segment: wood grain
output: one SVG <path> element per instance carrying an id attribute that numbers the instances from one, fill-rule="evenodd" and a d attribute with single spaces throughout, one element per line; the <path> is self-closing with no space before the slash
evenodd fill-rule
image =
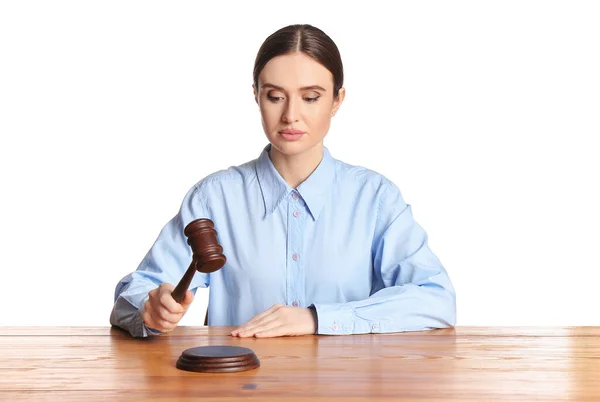
<path id="1" fill-rule="evenodd" d="M 234 338 L 228 335 L 233 328 L 217 327 L 180 327 L 168 335 L 146 339 L 134 339 L 116 328 L 56 327 L 0 327 L 0 400 L 23 401 L 89 401 L 114 399 L 130 401 L 167 400 L 239 401 L 243 398 L 258 401 L 328 401 L 335 399 L 354 401 L 390 400 L 407 401 L 600 401 L 600 327 L 493 328 L 471 327 L 406 333 L 342 336 L 311 336 L 259 339 Z M 233 345 L 251 348 L 262 362 L 259 368 L 245 372 L 222 374 L 195 373 L 178 370 L 174 365 L 184 349 L 206 345 Z"/>

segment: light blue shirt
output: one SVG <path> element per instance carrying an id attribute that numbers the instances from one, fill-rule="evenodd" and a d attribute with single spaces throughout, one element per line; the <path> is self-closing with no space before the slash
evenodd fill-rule
<path id="1" fill-rule="evenodd" d="M 164 282 L 176 285 L 190 264 L 192 253 L 184 233 L 185 226 L 194 219 L 207 218 L 212 220 L 227 261 L 221 269 L 209 274 L 196 272 L 190 289 L 209 287 L 208 324 L 218 326 L 238 326 L 276 304 L 303 307 L 314 305 L 317 314 L 318 334 L 349 334 L 412 331 L 454 326 L 456 321 L 455 291 L 445 269 L 428 246 L 426 232 L 413 218 L 410 204 L 406 204 L 397 186 L 381 174 L 360 166 L 353 166 L 333 158 L 326 146 L 321 162 L 311 175 L 295 189 L 290 187 L 276 170 L 269 157 L 270 143 L 256 160 L 213 173 L 198 182 L 185 196 L 178 214 L 166 224 L 136 271 L 124 277 L 116 287 L 114 307 L 110 318 L 111 324 L 124 328 L 134 336 L 147 336 L 149 332 L 141 320 L 141 308 L 148 297 L 148 292 Z"/>

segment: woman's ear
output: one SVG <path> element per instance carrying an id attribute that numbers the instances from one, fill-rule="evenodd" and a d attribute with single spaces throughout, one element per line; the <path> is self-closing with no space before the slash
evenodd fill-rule
<path id="1" fill-rule="evenodd" d="M 258 105 L 259 104 L 258 100 L 258 96 L 257 91 L 255 85 L 256 84 L 252 84 L 254 99 L 255 97 L 255 101 Z"/>
<path id="2" fill-rule="evenodd" d="M 332 118 L 337 112 L 337 111 L 341 105 L 345 97 L 345 88 L 340 88 L 338 92 L 338 97 L 334 99 L 332 111 Z"/>

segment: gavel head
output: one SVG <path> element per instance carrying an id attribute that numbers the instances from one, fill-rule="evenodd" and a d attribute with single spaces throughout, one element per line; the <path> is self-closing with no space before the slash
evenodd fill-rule
<path id="1" fill-rule="evenodd" d="M 203 218 L 204 219 L 197 219 L 191 222 L 185 227 L 184 232 L 188 239 L 187 241 L 191 248 L 193 253 L 193 262 L 198 272 L 209 273 L 219 270 L 226 262 L 226 258 L 222 253 L 223 249 L 219 244 L 217 240 L 217 233 L 211 220 Z"/>

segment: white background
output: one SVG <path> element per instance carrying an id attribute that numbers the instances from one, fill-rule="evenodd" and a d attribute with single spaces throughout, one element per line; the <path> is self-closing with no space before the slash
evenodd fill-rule
<path id="1" fill-rule="evenodd" d="M 44 2 L 21 1 L 0 3 L 0 224 L 0 325 L 108 325 L 116 282 L 137 267 L 165 223 L 176 213 L 187 190 L 209 173 L 257 158 L 266 142 L 252 93 L 252 69 L 257 50 L 268 35 L 287 24 L 308 23 L 323 29 L 337 44 L 343 57 L 347 96 L 325 140 L 334 158 L 378 171 L 397 183 L 417 220 L 428 232 L 430 247 L 446 267 L 457 291 L 458 325 L 599 325 L 600 216 L 599 207 L 600 61 L 600 6 L 594 1 L 488 1 L 364 2 L 354 5 L 343 2 L 158 2 L 154 1 Z M 200 292 L 181 325 L 203 325 L 208 290 Z"/>

